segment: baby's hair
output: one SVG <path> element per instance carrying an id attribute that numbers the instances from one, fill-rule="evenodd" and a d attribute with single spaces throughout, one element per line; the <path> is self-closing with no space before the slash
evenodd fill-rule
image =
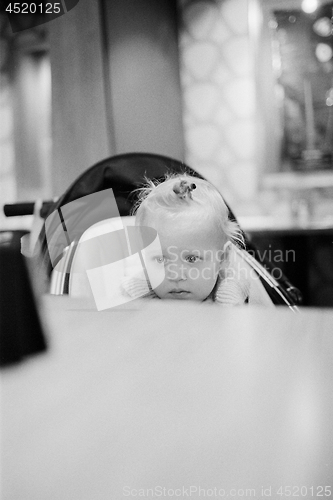
<path id="1" fill-rule="evenodd" d="M 230 220 L 229 215 L 229 210 L 220 193 L 211 183 L 203 179 L 191 176 L 185 173 L 183 174 L 167 174 L 165 178 L 161 180 L 157 180 L 145 179 L 147 183 L 136 191 L 139 192 L 138 199 L 133 208 L 131 214 L 136 216 L 136 225 L 144 225 L 147 215 L 151 214 L 156 215 L 161 212 L 166 213 L 172 218 L 176 219 L 182 214 L 195 210 L 201 216 L 206 215 L 208 220 L 212 220 L 226 237 L 230 241 L 237 246 L 241 247 L 245 247 L 243 234 L 236 221 Z"/>
<path id="2" fill-rule="evenodd" d="M 193 183 L 189 183 L 187 180 L 183 179 L 176 182 L 173 187 L 173 191 L 178 197 L 182 199 L 186 199 L 186 197 L 188 197 L 192 200 L 192 196 L 191 192 L 195 189 L 196 189 L 196 185 Z"/>

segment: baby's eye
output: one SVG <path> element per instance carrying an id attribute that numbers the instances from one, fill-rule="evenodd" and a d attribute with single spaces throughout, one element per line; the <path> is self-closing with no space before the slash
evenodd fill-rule
<path id="1" fill-rule="evenodd" d="M 192 264 L 198 262 L 200 259 L 201 258 L 195 255 L 189 255 L 187 256 L 186 256 L 185 260 L 190 263 Z"/>
<path id="2" fill-rule="evenodd" d="M 159 264 L 161 264 L 165 262 L 165 257 L 163 256 L 156 256 L 152 259 Z"/>

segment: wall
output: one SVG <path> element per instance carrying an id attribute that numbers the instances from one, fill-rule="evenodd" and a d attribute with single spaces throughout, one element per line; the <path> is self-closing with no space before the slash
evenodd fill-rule
<path id="1" fill-rule="evenodd" d="M 82 172 L 96 162 L 110 155 L 126 152 L 145 151 L 169 155 L 183 160 L 183 142 L 181 96 L 179 76 L 177 35 L 175 2 L 167 0 L 156 2 L 152 0 L 116 0 L 110 1 L 80 0 L 79 4 L 67 14 L 50 23 L 50 47 L 52 74 L 53 168 L 53 194 L 59 194 Z"/>
<path id="2" fill-rule="evenodd" d="M 254 60 L 251 47 L 248 23 L 248 0 L 179 0 L 179 10 L 181 21 L 179 36 L 180 52 L 180 68 L 184 105 L 184 119 L 186 154 L 186 160 L 190 165 L 215 184 L 238 215 L 256 213 L 258 209 L 256 200 L 258 192 L 258 175 L 256 163 L 256 133 Z"/>
<path id="3" fill-rule="evenodd" d="M 84 170 L 103 157 L 127 151 L 151 151 L 183 159 L 218 186 L 226 199 L 238 214 L 249 214 L 258 212 L 258 191 L 257 148 L 253 57 L 248 28 L 248 0 L 178 0 L 179 32 L 176 21 L 176 1 L 130 0 L 97 1 L 93 0 L 80 0 L 79 4 L 67 14 L 49 23 L 52 73 L 52 133 L 53 147 L 52 170 L 52 195 L 58 195 Z"/>
<path id="4" fill-rule="evenodd" d="M 182 104 L 179 71 L 179 62 L 176 15 L 176 0 L 171 0 L 104 0 L 104 17 L 106 25 L 106 32 L 112 112 L 115 140 L 115 152 L 119 153 L 135 151 L 140 152 L 150 152 L 167 155 L 183 160 L 184 153 L 182 118 Z"/>
<path id="5" fill-rule="evenodd" d="M 12 81 L 13 103 L 15 158 L 15 168 L 17 191 L 17 197 L 21 200 L 32 200 L 40 198 L 48 199 L 51 195 L 50 175 L 51 145 L 51 84 L 50 63 L 47 51 L 24 51 L 17 49 L 15 68 Z"/>
<path id="6" fill-rule="evenodd" d="M 256 178 L 255 160 L 253 68 L 250 55 L 246 0 L 179 0 L 179 32 L 177 33 L 176 2 L 145 0 L 118 0 L 99 2 L 91 0 L 80 0 L 79 4 L 70 12 L 48 24 L 52 73 L 52 195 L 59 195 L 83 171 L 98 160 L 109 155 L 129 151 L 150 151 L 183 159 L 217 185 L 229 203 L 238 212 L 255 210 Z M 11 189 L 16 190 L 12 176 L 7 176 Z"/>
<path id="7" fill-rule="evenodd" d="M 29 227 L 25 224 L 30 224 L 31 220 L 24 222 L 17 220 L 13 223 L 13 219 L 6 218 L 3 212 L 2 205 L 9 203 L 14 203 L 17 199 L 17 186 L 15 178 L 15 157 L 14 144 L 13 121 L 12 91 L 7 74 L 0 74 L 0 114 L 1 118 L 0 135 L 0 229 L 23 227 Z"/>
<path id="8" fill-rule="evenodd" d="M 0 137 L 0 196 L 1 204 L 14 201 L 16 198 L 16 188 L 14 166 L 14 147 L 13 124 L 12 91 L 9 80 L 8 75 L 0 72 L 0 114 L 1 118 Z"/>
<path id="9" fill-rule="evenodd" d="M 1 12 L 0 17 L 0 36 L 1 40 L 0 63 L 0 114 L 1 118 L 0 137 L 0 193 L 1 205 L 18 201 L 26 201 L 49 196 L 48 186 L 50 133 L 49 121 L 50 115 L 50 76 L 45 39 L 46 31 L 42 28 L 26 30 L 13 34 L 6 15 Z M 27 228 L 31 223 L 31 217 L 5 218 L 1 206 L 0 219 L 0 228 Z"/>
<path id="10" fill-rule="evenodd" d="M 50 37 L 50 48 L 52 83 L 52 126 L 53 144 L 52 175 L 53 195 L 60 195 L 75 179 L 82 172 L 96 162 L 112 153 L 112 133 L 108 125 L 108 109 L 106 99 L 106 91 L 104 83 L 104 66 L 102 48 L 102 36 L 100 22 L 99 2 L 92 0 L 80 0 L 76 7 L 67 14 L 56 19 L 49 23 Z"/>

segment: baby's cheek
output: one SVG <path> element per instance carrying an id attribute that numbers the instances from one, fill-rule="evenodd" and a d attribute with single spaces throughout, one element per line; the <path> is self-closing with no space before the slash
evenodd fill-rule
<path id="1" fill-rule="evenodd" d="M 166 294 L 166 285 L 165 281 L 167 280 L 164 280 L 163 282 L 154 288 L 154 291 L 159 298 L 164 298 Z"/>
<path id="2" fill-rule="evenodd" d="M 214 281 L 217 279 L 219 271 L 219 266 L 214 264 L 208 263 L 205 265 L 201 266 L 200 273 L 200 278 L 205 281 L 209 281 L 213 280 Z"/>
<path id="3" fill-rule="evenodd" d="M 165 270 L 163 265 L 154 263 L 150 263 L 146 264 L 146 269 L 150 283 L 153 289 L 157 288 L 158 286 L 164 282 L 165 278 Z"/>

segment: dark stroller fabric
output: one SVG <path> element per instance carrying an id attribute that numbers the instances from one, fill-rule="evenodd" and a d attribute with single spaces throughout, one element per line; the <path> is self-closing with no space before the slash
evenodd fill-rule
<path id="1" fill-rule="evenodd" d="M 121 217 L 129 214 L 133 204 L 133 197 L 132 192 L 137 188 L 142 186 L 146 177 L 150 179 L 162 179 L 168 172 L 173 173 L 187 172 L 191 175 L 202 178 L 202 176 L 181 162 L 176 160 L 159 155 L 144 153 L 130 153 L 112 157 L 96 164 L 82 174 L 66 191 L 59 199 L 51 209 L 51 211 L 81 197 L 107 189 L 112 187 L 118 206 Z"/>

